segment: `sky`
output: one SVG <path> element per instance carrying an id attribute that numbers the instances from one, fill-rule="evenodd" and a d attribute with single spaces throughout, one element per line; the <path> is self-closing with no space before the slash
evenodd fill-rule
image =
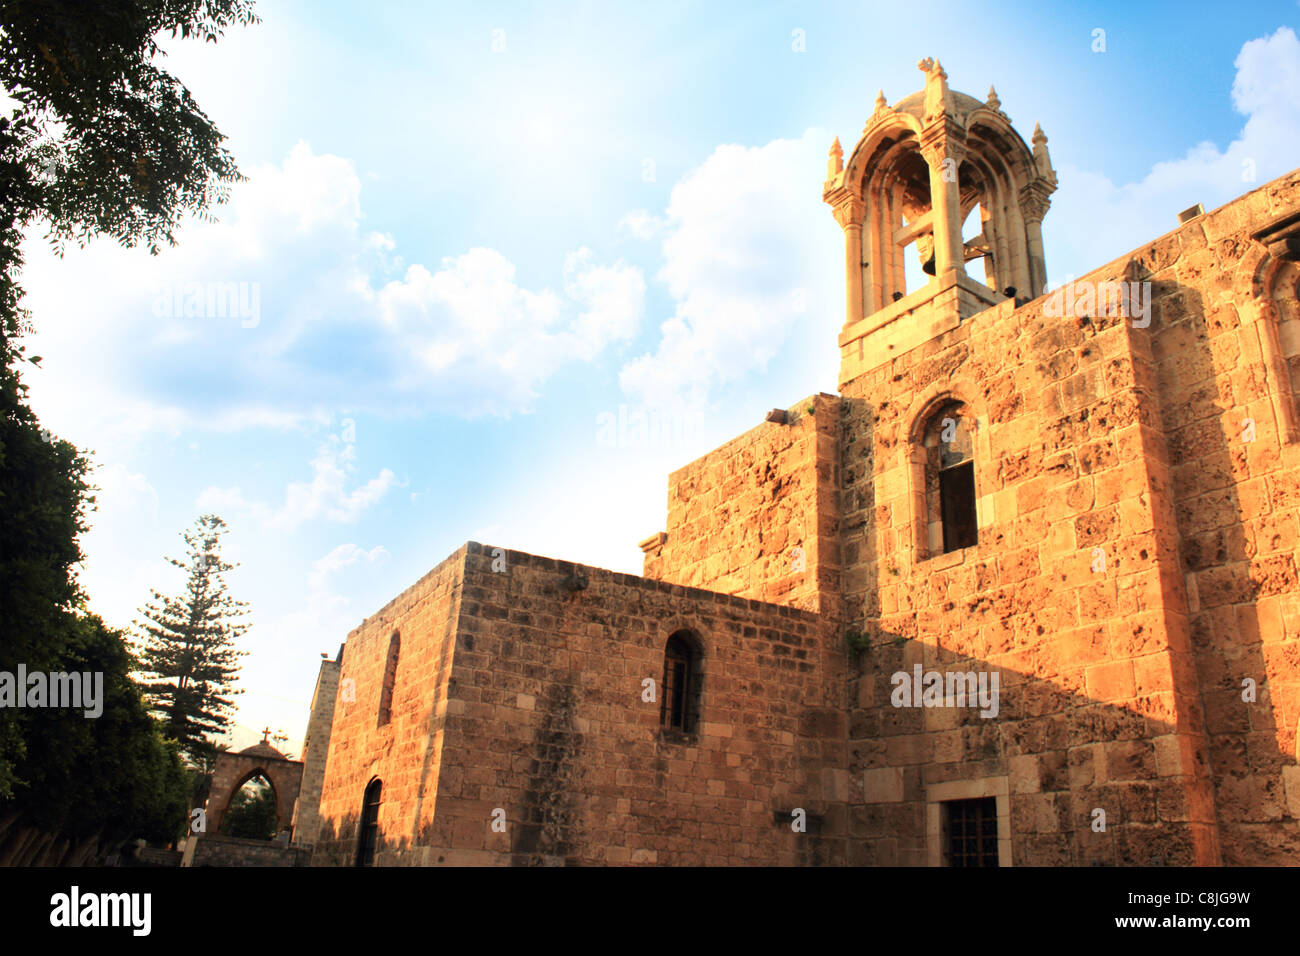
<path id="1" fill-rule="evenodd" d="M 820 193 L 833 137 L 850 153 L 881 89 L 890 103 L 922 88 L 919 58 L 938 57 L 954 89 L 985 99 L 990 85 L 1026 141 L 1040 122 L 1060 181 L 1043 229 L 1050 286 L 1060 285 L 1176 227 L 1176 213 L 1199 202 L 1210 210 L 1293 169 L 1300 159 L 1300 5 L 1285 3 L 1074 4 L 1048 15 L 1040 3 L 914 5 L 827 3 L 357 3 L 258 2 L 259 25 L 232 30 L 216 44 L 165 39 L 165 62 L 222 131 L 245 176 L 212 222 L 190 221 L 158 257 L 105 240 L 51 254 L 40 223 L 29 232 L 23 278 L 43 366 L 24 373 L 41 424 L 91 454 L 98 493 L 80 576 L 91 610 L 128 629 L 153 591 L 179 592 L 182 533 L 206 512 L 224 517 L 231 595 L 250 604 L 232 747 L 251 745 L 265 726 L 290 738 L 281 748 L 298 755 L 322 652 L 333 658 L 347 633 L 468 540 L 639 574 L 640 541 L 665 527 L 667 474 L 815 392 L 835 392 L 843 308 L 843 237 Z"/>

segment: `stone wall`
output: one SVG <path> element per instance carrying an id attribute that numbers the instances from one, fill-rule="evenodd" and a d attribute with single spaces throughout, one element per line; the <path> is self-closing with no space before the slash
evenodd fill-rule
<path id="1" fill-rule="evenodd" d="M 945 802 L 977 797 L 994 800 L 1004 865 L 1293 864 L 1300 855 L 1300 585 L 1300 316 L 1294 246 L 1270 239 L 1269 224 L 1300 213 L 1300 170 L 1189 223 L 1076 281 L 1094 299 L 1071 308 L 1054 295 L 953 313 L 919 290 L 842 336 L 842 396 L 815 396 L 670 476 L 667 531 L 647 541 L 644 579 L 470 543 L 348 637 L 322 790 L 318 864 L 352 863 L 363 790 L 375 776 L 384 781 L 378 864 L 943 864 Z M 978 542 L 945 554 L 936 542 L 923 424 L 951 401 L 966 406 L 974 467 Z M 658 703 L 643 700 L 644 681 L 660 681 L 666 638 L 687 628 L 703 650 L 702 722 L 692 736 L 660 729 Z M 998 676 L 997 714 L 980 715 L 978 705 L 896 707 L 896 675 L 920 671 Z M 1152 308 L 1112 312 L 1096 303 L 1098 285 L 1135 282 Z M 402 634 L 391 725 L 376 727 L 389 640 Z M 969 283 L 937 281 L 933 296 L 970 293 Z M 808 811 L 807 833 L 791 831 L 792 810 Z"/>
<path id="2" fill-rule="evenodd" d="M 417 816 L 410 805 L 412 754 L 400 757 L 364 743 L 368 730 L 356 729 L 357 744 L 379 755 L 361 772 L 342 769 L 353 764 L 347 753 L 331 755 L 321 813 L 328 820 L 356 816 L 363 788 L 373 774 L 383 778 L 382 840 L 377 864 L 501 864 L 534 865 L 621 863 L 705 864 L 843 862 L 844 773 L 843 651 L 830 645 L 821 619 L 810 613 L 510 551 L 469 544 L 442 574 L 442 581 L 460 580 L 454 656 L 440 639 L 421 642 L 408 658 L 404 637 L 394 716 L 414 703 L 399 694 L 403 681 L 444 666 L 428 657 L 452 658 L 439 748 L 427 762 L 437 785 L 426 788 L 424 812 Z M 667 637 L 688 627 L 704 652 L 700 718 L 693 734 L 660 731 L 658 694 Z M 415 637 L 428 627 L 443 635 L 451 619 L 415 599 L 385 616 L 381 636 L 394 627 Z M 383 641 L 367 640 L 369 623 L 347 645 L 342 676 L 374 674 L 383 666 Z M 335 741 L 352 741 L 347 716 L 339 716 L 334 727 Z M 347 824 L 335 851 L 313 862 L 343 862 Z M 791 828 L 793 810 L 804 809 L 809 823 L 802 834 Z M 358 709 L 371 713 L 370 694 L 358 680 Z M 654 684 L 656 700 L 645 700 L 647 678 Z"/>
<path id="3" fill-rule="evenodd" d="M 293 867 L 310 865 L 311 849 L 292 846 L 275 842 L 237 838 L 216 834 L 206 834 L 189 839 L 180 865 L 187 867 Z"/>
<path id="4" fill-rule="evenodd" d="M 313 865 L 351 865 L 357 853 L 357 829 L 366 787 L 376 776 L 383 782 L 379 824 L 386 837 L 386 860 L 401 860 L 433 818 L 438 792 L 445 720 L 454 690 L 451 682 L 457 620 L 460 607 L 465 549 L 461 548 L 348 635 L 342 658 L 330 746 L 320 801 L 320 826 L 316 837 L 303 836 L 314 845 Z M 390 722 L 378 726 L 379 704 L 392 634 L 400 634 L 400 653 L 393 693 Z"/>
<path id="5" fill-rule="evenodd" d="M 331 728 L 339 684 L 340 661 L 322 660 L 311 705 L 309 721 L 304 737 L 302 782 L 293 817 L 293 843 L 310 843 L 319 832 L 319 808 L 330 741 Z"/>
<path id="6" fill-rule="evenodd" d="M 1156 414 L 1143 400 L 1147 372 L 1123 319 L 1081 324 L 1043 316 L 1041 302 L 1016 310 L 1012 302 L 987 311 L 846 385 L 846 554 L 857 569 L 847 599 L 873 644 L 904 649 L 903 655 L 868 654 L 850 731 L 851 766 L 865 813 L 857 816 L 865 862 L 929 863 L 937 840 L 932 818 L 944 800 L 977 795 L 1004 797 L 1014 862 L 1039 865 L 1087 862 L 1214 862 L 1216 850 L 1194 682 L 1187 679 L 1186 619 L 1168 611 L 1164 585 L 1177 576 L 1170 529 L 1155 530 L 1161 491 L 1150 433 Z M 928 557 L 922 484 L 915 470 L 917 430 L 932 408 L 953 396 L 973 410 L 979 538 L 977 546 Z M 903 710 L 891 706 L 892 675 L 920 662 L 924 670 L 998 672 L 1001 698 L 998 716 L 987 720 L 950 707 Z M 1088 827 L 1095 808 L 1105 809 L 1111 833 L 1103 840 Z M 1156 772 L 1156 748 L 1167 754 L 1163 775 Z"/>
<path id="7" fill-rule="evenodd" d="M 1300 214 L 1300 170 L 1272 182 L 1140 249 L 1134 257 L 1142 279 L 1151 283 L 1156 304 L 1152 348 L 1168 450 L 1181 568 L 1185 576 L 1191 635 L 1215 781 L 1217 815 L 1225 864 L 1295 865 L 1300 848 L 1300 782 L 1296 735 L 1300 714 L 1300 594 L 1296 564 L 1300 550 L 1300 436 L 1296 427 L 1300 358 L 1300 308 L 1297 304 L 1298 265 L 1275 258 L 1251 234 L 1286 214 Z M 1254 701 L 1242 700 L 1246 680 L 1257 688 Z"/>
<path id="8" fill-rule="evenodd" d="M 766 422 L 669 476 L 667 535 L 659 546 L 648 550 L 643 574 L 649 578 L 838 615 L 841 563 L 839 540 L 839 398 L 819 393 L 786 410 L 786 422 Z"/>
<path id="9" fill-rule="evenodd" d="M 224 816 L 244 783 L 257 776 L 261 776 L 271 784 L 275 796 L 277 832 L 286 832 L 290 829 L 302 782 L 303 764 L 299 761 L 292 761 L 267 746 L 268 752 L 260 752 L 261 745 L 238 752 L 222 751 L 216 757 L 206 803 L 206 826 L 209 832 L 220 833 Z"/>
<path id="10" fill-rule="evenodd" d="M 1021 864 L 1280 862 L 1300 850 L 1296 807 L 1284 783 L 1295 775 L 1296 644 L 1280 622 L 1295 600 L 1295 446 L 1279 442 L 1261 363 L 1224 364 L 1250 348 L 1227 301 L 1249 293 L 1250 281 L 1228 280 L 1253 228 L 1296 201 L 1295 186 L 1272 184 L 1078 280 L 1081 285 L 1113 280 L 1152 281 L 1153 322 L 1101 314 L 1049 315 L 1050 299 L 994 307 L 879 363 L 844 385 L 844 509 L 847 617 L 866 630 L 874 646 L 863 658 L 849 743 L 854 785 L 850 830 L 861 862 L 934 864 L 940 802 L 971 796 L 997 796 L 1010 834 L 1009 861 Z M 975 412 L 979 543 L 948 554 L 927 557 L 915 453 L 917 423 L 950 394 Z M 891 705 L 891 676 L 919 664 L 928 669 L 1001 673 L 1001 714 L 986 720 L 959 708 L 900 709 Z M 1241 702 L 1242 677 L 1268 686 L 1255 705 Z M 1260 426 L 1254 446 L 1240 443 L 1240 419 L 1251 414 Z M 1251 503 L 1243 506 L 1235 491 L 1253 480 Z M 1106 832 L 1091 827 L 1098 808 L 1106 812 Z"/>

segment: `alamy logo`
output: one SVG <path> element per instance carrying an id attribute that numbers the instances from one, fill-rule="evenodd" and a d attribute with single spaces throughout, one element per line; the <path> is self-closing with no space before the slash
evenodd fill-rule
<path id="1" fill-rule="evenodd" d="M 38 671 L 28 672 L 24 664 L 19 664 L 16 673 L 0 670 L 0 708 L 12 707 L 25 708 L 61 708 L 84 709 L 85 718 L 98 718 L 103 713 L 103 672 L 69 673 L 65 672 L 49 673 Z"/>
<path id="2" fill-rule="evenodd" d="M 608 411 L 600 412 L 596 418 L 596 444 L 603 448 L 615 448 L 664 449 L 681 447 L 692 442 L 703 431 L 703 416 L 699 412 L 680 410 L 650 410 L 619 405 L 617 413 Z"/>
<path id="3" fill-rule="evenodd" d="M 1151 321 L 1151 282 L 1087 281 L 1075 282 L 1071 280 L 1047 296 L 1042 310 L 1045 317 L 1069 316 L 1079 318 L 1095 316 L 1124 317 L 1133 319 L 1133 328 L 1148 328 Z"/>
<path id="4" fill-rule="evenodd" d="M 260 323 L 260 282 L 237 281 L 224 282 L 190 282 L 161 287 L 154 296 L 153 315 L 158 318 L 239 318 L 242 328 L 254 328 Z"/>
<path id="5" fill-rule="evenodd" d="M 895 672 L 890 679 L 894 689 L 891 695 L 891 702 L 894 707 L 981 707 L 980 716 L 984 718 L 996 717 L 999 711 L 999 672 L 924 672 L 921 664 L 916 664 L 911 675 L 904 671 Z"/>
<path id="6" fill-rule="evenodd" d="M 135 936 L 149 936 L 151 929 L 151 893 L 81 893 L 78 886 L 73 885 L 68 893 L 56 893 L 51 898 L 52 910 L 50 916 L 50 925 L 56 927 L 131 927 Z"/>

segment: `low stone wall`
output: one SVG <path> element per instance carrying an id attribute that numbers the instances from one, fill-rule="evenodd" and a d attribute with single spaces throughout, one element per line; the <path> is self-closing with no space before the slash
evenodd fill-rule
<path id="1" fill-rule="evenodd" d="M 200 837 L 192 838 L 186 847 L 181 865 L 189 867 L 211 866 L 218 867 L 250 866 L 267 867 L 289 867 L 310 865 L 311 847 L 290 846 L 276 842 L 237 838 L 214 834 L 206 834 Z"/>

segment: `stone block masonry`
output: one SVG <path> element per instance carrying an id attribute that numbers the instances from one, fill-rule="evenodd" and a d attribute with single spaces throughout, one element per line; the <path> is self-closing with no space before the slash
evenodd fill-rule
<path id="1" fill-rule="evenodd" d="M 308 842 L 308 834 L 313 840 L 319 831 L 319 807 L 332 726 L 335 701 L 338 694 L 340 661 L 322 660 L 311 708 L 311 713 L 303 747 L 303 777 L 299 798 L 294 808 L 293 823 L 293 843 L 300 844 Z"/>
<path id="2" fill-rule="evenodd" d="M 666 528 L 643 541 L 644 578 L 468 543 L 347 637 L 330 715 L 323 671 L 307 760 L 327 738 L 312 864 L 345 866 L 370 857 L 379 865 L 959 865 L 1297 865 L 1300 857 L 1300 169 L 1186 223 L 1060 290 L 1048 290 L 1040 225 L 1057 182 L 1041 129 L 1025 144 L 998 105 L 949 90 L 941 64 L 923 59 L 927 89 L 889 106 L 881 96 L 854 151 L 832 145 L 824 194 L 845 234 L 846 294 L 839 395 L 813 395 L 669 476 Z M 669 660 L 691 691 L 682 715 L 666 722 L 646 686 L 663 693 Z M 913 243 L 934 279 L 909 291 L 903 255 Z M 961 223 L 977 205 L 983 232 L 963 243 Z M 985 258 L 986 284 L 965 273 L 971 258 Z M 973 707 L 960 687 L 998 694 Z"/>
<path id="3" fill-rule="evenodd" d="M 647 543 L 644 576 L 839 616 L 838 598 L 842 565 L 839 520 L 840 455 L 838 451 L 840 403 L 837 396 L 818 393 L 788 409 L 782 422 L 767 422 L 670 475 L 667 532 Z"/>
<path id="4" fill-rule="evenodd" d="M 1008 301 L 878 364 L 843 388 L 846 599 L 874 643 L 863 659 L 850 720 L 850 843 L 855 862 L 925 863 L 932 853 L 939 790 L 957 780 L 979 789 L 1009 780 L 1010 857 L 1024 864 L 1290 864 L 1300 861 L 1300 828 L 1293 800 L 1300 701 L 1294 621 L 1300 621 L 1296 575 L 1300 450 L 1269 395 L 1293 411 L 1300 343 L 1293 263 L 1266 273 L 1265 252 L 1249 233 L 1300 204 L 1300 175 L 1290 174 L 1076 281 L 1082 287 L 1135 276 L 1151 284 L 1154 317 L 1147 329 L 1125 317 L 1090 314 L 1045 317 L 1041 299 L 1018 308 Z M 927 554 L 910 454 L 917 420 L 946 396 L 967 402 L 975 426 L 979 543 L 949 554 Z M 1000 670 L 1004 689 L 1001 719 L 990 724 L 969 713 L 900 713 L 889 706 L 888 675 L 917 661 L 946 669 Z M 1261 345 L 1274 319 L 1282 364 L 1267 366 Z M 1092 827 L 1097 809 L 1106 811 L 1106 831 Z"/>
<path id="5" fill-rule="evenodd" d="M 324 783 L 316 863 L 351 863 L 364 789 L 375 776 L 382 780 L 380 864 L 493 864 L 542 865 L 650 862 L 687 865 L 838 863 L 845 859 L 842 773 L 832 772 L 844 762 L 843 655 L 822 618 L 813 613 L 470 543 L 349 638 L 340 680 L 356 680 L 356 704 L 340 703 L 333 733 L 372 742 L 331 754 Z M 703 652 L 698 723 L 688 734 L 660 728 L 660 703 L 644 699 L 648 680 L 661 692 L 665 641 L 678 630 L 689 630 Z M 391 631 L 414 635 L 422 628 L 440 637 L 403 648 L 395 696 L 393 742 L 373 731 L 384 642 Z M 411 708 L 411 721 L 399 723 L 407 667 L 429 702 Z M 797 834 L 791 813 L 798 808 L 817 825 Z"/>

